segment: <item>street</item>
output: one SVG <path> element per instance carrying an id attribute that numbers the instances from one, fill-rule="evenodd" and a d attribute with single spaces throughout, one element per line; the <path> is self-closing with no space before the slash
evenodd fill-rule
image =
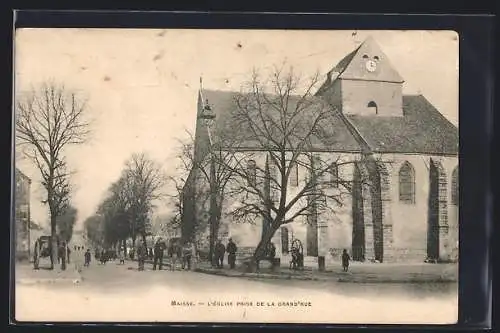
<path id="1" fill-rule="evenodd" d="M 137 271 L 137 264 L 131 261 L 122 266 L 113 261 L 101 266 L 94 262 L 82 274 L 83 280 L 79 283 L 62 283 L 31 285 L 16 283 L 16 319 L 22 321 L 112 321 L 227 322 L 264 322 L 383 323 L 389 320 L 394 323 L 416 323 L 420 322 L 449 323 L 455 321 L 457 308 L 456 284 L 370 284 L 283 280 L 254 280 L 216 276 L 186 271 L 151 271 L 151 265 L 146 265 L 146 271 Z"/>

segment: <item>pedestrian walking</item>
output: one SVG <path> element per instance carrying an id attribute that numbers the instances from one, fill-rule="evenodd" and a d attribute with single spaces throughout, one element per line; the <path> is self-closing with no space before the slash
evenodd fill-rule
<path id="1" fill-rule="evenodd" d="M 163 262 L 164 251 L 166 247 L 166 245 L 160 236 L 156 242 L 154 248 L 154 255 L 153 270 L 156 270 L 157 266 L 159 270 L 162 270 Z"/>
<path id="2" fill-rule="evenodd" d="M 344 249 L 342 255 L 342 263 L 343 271 L 346 272 L 348 271 L 350 258 L 349 254 L 348 254 L 346 249 Z"/>
<path id="3" fill-rule="evenodd" d="M 232 238 L 229 238 L 229 241 L 226 247 L 226 250 L 228 254 L 228 261 L 230 268 L 230 269 L 234 269 L 235 267 L 236 256 L 237 248 L 236 244 L 233 242 Z"/>
<path id="4" fill-rule="evenodd" d="M 84 265 L 85 267 L 89 267 L 91 260 L 91 254 L 90 249 L 87 249 L 84 256 L 85 257 L 85 261 Z"/>
<path id="5" fill-rule="evenodd" d="M 216 267 L 219 268 L 223 268 L 223 264 L 225 251 L 225 247 L 222 243 L 220 239 L 218 239 L 216 244 L 215 249 Z"/>

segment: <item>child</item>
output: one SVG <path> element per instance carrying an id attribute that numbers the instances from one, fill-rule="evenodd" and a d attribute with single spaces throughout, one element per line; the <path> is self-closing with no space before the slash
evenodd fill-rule
<path id="1" fill-rule="evenodd" d="M 348 254 L 346 249 L 344 249 L 342 255 L 342 261 L 343 271 L 346 272 L 348 271 L 349 264 L 350 258 L 349 254 Z"/>

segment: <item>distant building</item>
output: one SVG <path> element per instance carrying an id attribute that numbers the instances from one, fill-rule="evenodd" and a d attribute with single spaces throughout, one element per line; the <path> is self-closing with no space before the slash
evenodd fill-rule
<path id="1" fill-rule="evenodd" d="M 15 253 L 16 259 L 20 260 L 28 258 L 30 253 L 30 211 L 30 199 L 31 179 L 24 174 L 18 169 L 16 167 L 15 174 L 15 239 L 16 251 Z"/>
<path id="2" fill-rule="evenodd" d="M 335 206 L 336 215 L 318 212 L 314 220 L 308 221 L 301 217 L 281 227 L 272 239 L 277 248 L 277 254 L 284 261 L 290 258 L 290 246 L 295 239 L 304 244 L 304 255 L 311 260 L 319 256 L 325 256 L 327 260 L 339 257 L 343 249 L 347 249 L 356 261 L 375 260 L 380 262 L 409 261 L 456 261 L 458 251 L 458 128 L 451 123 L 422 95 L 403 95 L 403 79 L 374 40 L 369 38 L 329 71 L 326 80 L 316 94 L 319 103 L 324 100 L 341 112 L 333 113 L 336 118 L 325 130 L 330 131 L 331 142 L 319 142 L 313 153 L 337 157 L 341 161 L 357 161 L 362 156 L 374 156 L 382 160 L 377 168 L 368 169 L 364 166 L 352 163 L 332 168 L 332 179 L 337 179 L 339 174 L 352 179 L 354 186 L 350 195 L 345 197 L 343 205 Z M 192 169 L 184 189 L 183 237 L 191 237 L 197 226 L 207 225 L 209 207 L 207 199 L 197 194 L 208 186 L 198 170 Z M 198 115 L 202 112 L 205 98 L 216 114 L 215 137 L 224 130 L 233 109 L 237 107 L 234 97 L 239 93 L 202 89 L 198 97 Z M 222 215 L 218 237 L 225 241 L 231 236 L 240 247 L 254 248 L 258 243 L 262 232 L 261 221 L 245 225 L 233 223 L 230 217 Z M 195 160 L 208 159 L 208 130 L 202 120 L 197 121 L 195 139 Z M 248 170 L 264 169 L 268 156 L 249 141 L 243 150 L 247 155 Z M 287 192 L 293 194 L 308 177 L 307 171 L 298 164 Z M 362 184 L 360 175 L 367 175 L 374 180 L 371 190 Z M 224 206 L 231 206 L 233 198 L 224 198 Z M 337 191 L 338 184 L 333 181 L 331 191 Z M 293 95 L 287 103 L 293 103 Z"/>

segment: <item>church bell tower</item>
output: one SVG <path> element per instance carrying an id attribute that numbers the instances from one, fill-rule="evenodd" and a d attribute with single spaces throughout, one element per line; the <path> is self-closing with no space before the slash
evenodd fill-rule
<path id="1" fill-rule="evenodd" d="M 402 105 L 402 87 L 404 80 L 394 68 L 373 38 L 369 37 L 356 49 L 341 60 L 328 74 L 327 80 L 319 90 L 317 94 L 326 98 L 340 109 L 344 114 L 368 116 L 403 116 Z"/>

